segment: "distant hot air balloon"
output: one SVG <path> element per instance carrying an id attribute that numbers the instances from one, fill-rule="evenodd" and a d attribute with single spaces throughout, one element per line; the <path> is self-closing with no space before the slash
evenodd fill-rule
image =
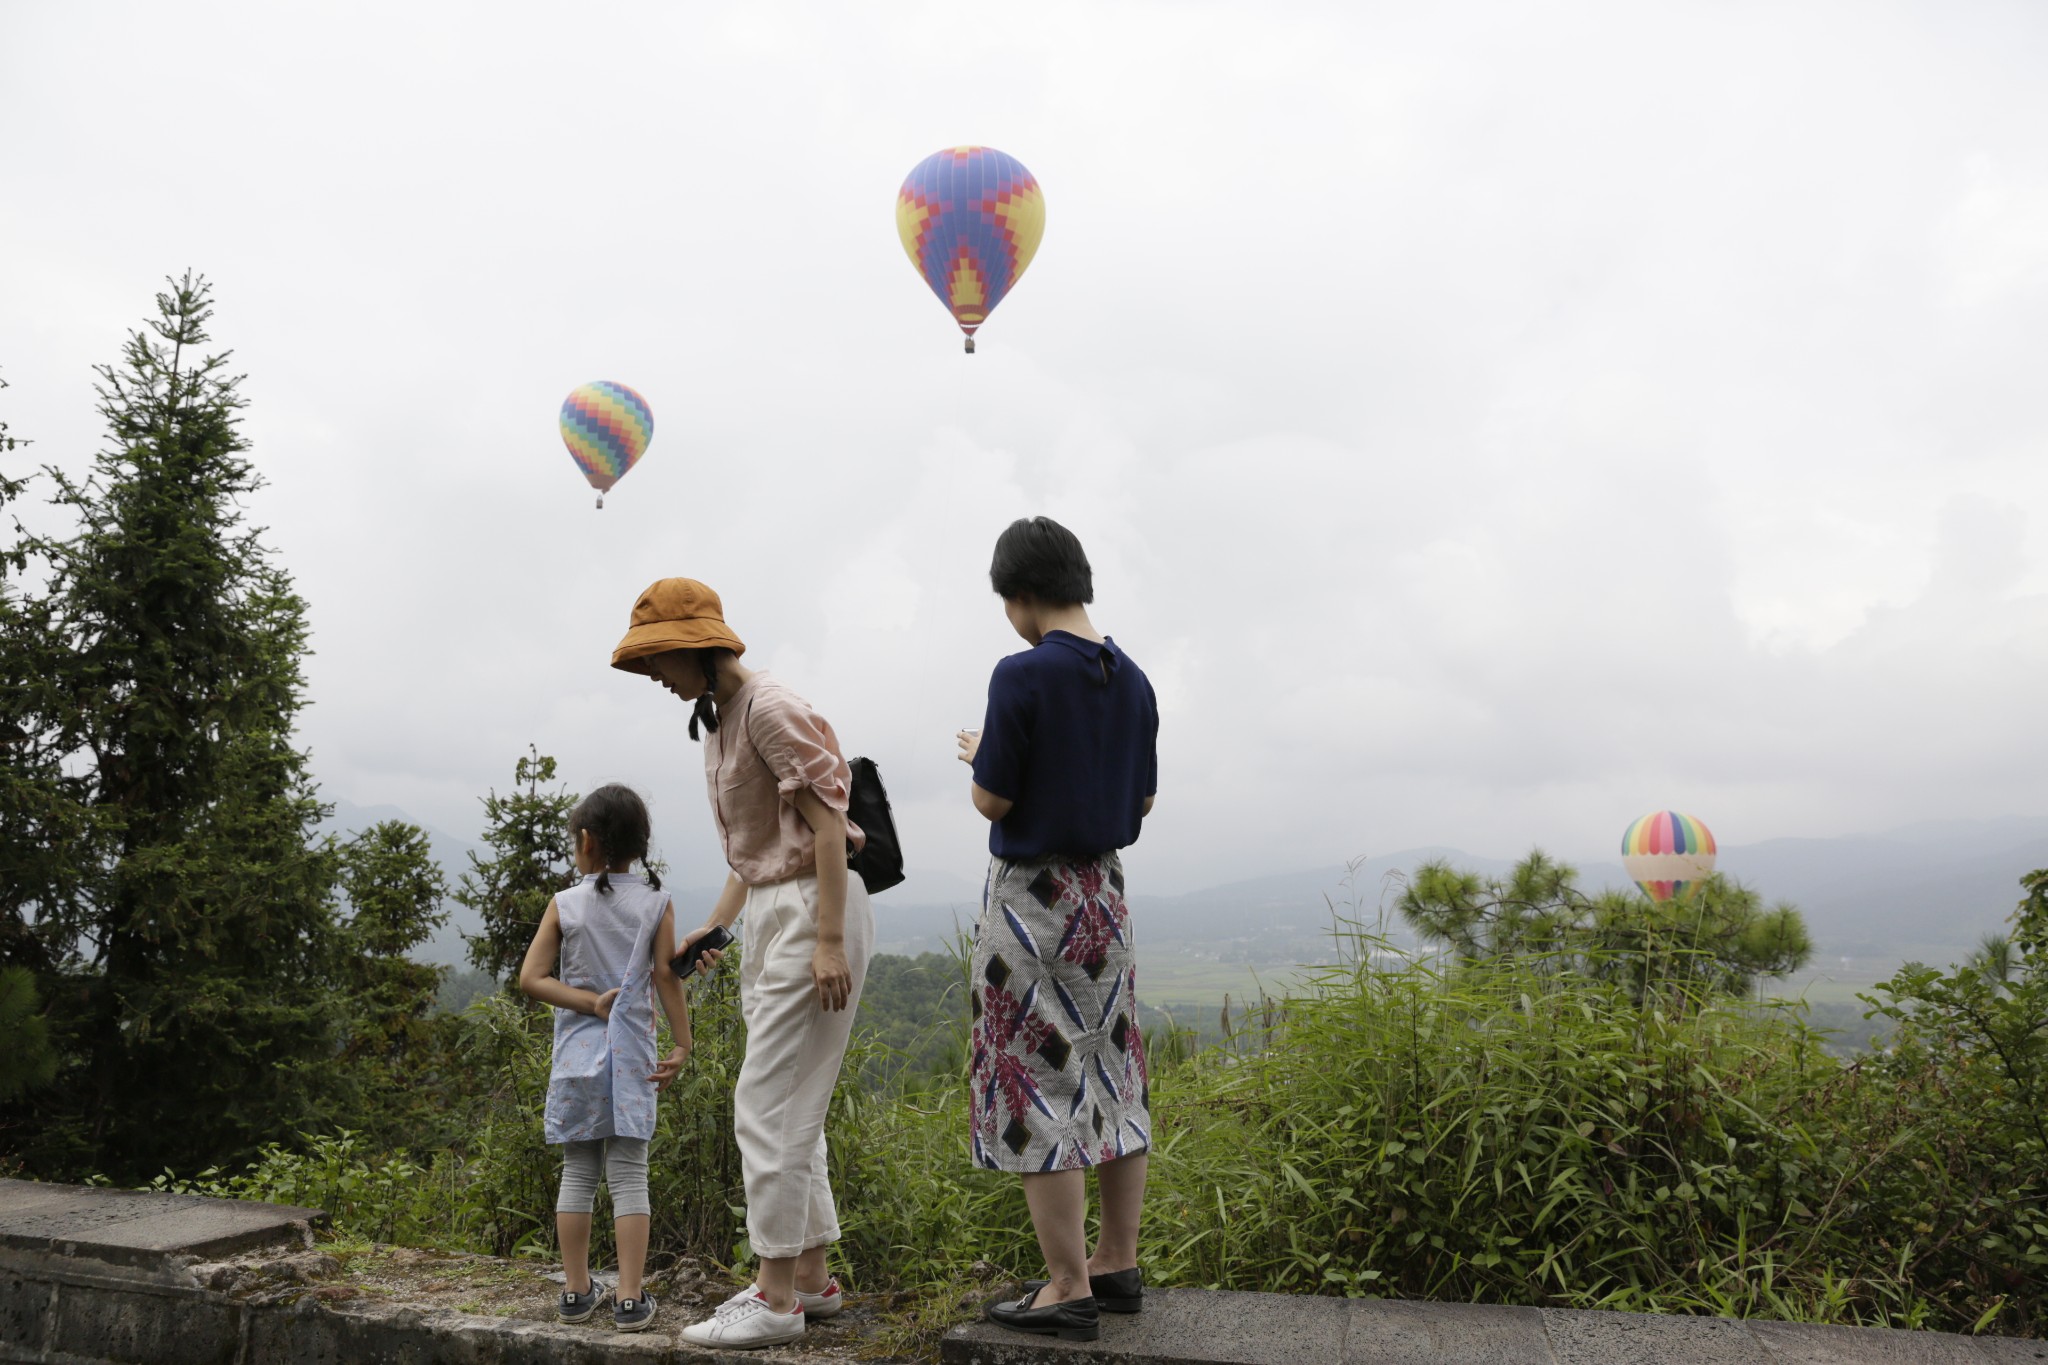
<path id="1" fill-rule="evenodd" d="M 959 146 L 930 155 L 910 172 L 899 193 L 896 215 L 900 238 L 913 265 L 966 333 L 965 352 L 975 352 L 974 333 L 1030 264 L 1043 236 L 1046 203 L 1036 181 L 1017 160 L 991 147 Z"/>
<path id="2" fill-rule="evenodd" d="M 562 404 L 559 421 L 561 435 L 573 459 L 591 486 L 598 490 L 597 507 L 604 507 L 604 494 L 638 462 L 648 446 L 654 426 L 650 408 L 641 395 L 628 386 L 608 381 L 595 381 L 576 388 Z"/>
<path id="3" fill-rule="evenodd" d="M 1651 899 L 1660 903 L 1689 897 L 1716 866 L 1716 844 L 1708 828 L 1694 817 L 1672 811 L 1661 811 L 1641 817 L 1628 827 L 1620 846 L 1628 874 Z"/>

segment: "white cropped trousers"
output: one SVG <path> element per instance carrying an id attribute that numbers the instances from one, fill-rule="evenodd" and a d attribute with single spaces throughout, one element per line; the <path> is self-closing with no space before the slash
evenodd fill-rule
<path id="1" fill-rule="evenodd" d="M 735 1090 L 735 1133 L 742 1161 L 750 1244 L 757 1257 L 788 1258 L 839 1239 L 840 1231 L 827 1174 L 825 1118 L 848 1043 L 872 946 L 874 927 L 870 900 L 858 876 L 849 870 L 844 925 L 844 948 L 853 983 L 845 1009 L 828 1013 L 820 1007 L 810 965 L 817 942 L 818 886 L 815 873 L 748 889 L 742 913 L 746 934 L 741 963 L 741 1009 L 747 1032 L 745 1056 Z"/>

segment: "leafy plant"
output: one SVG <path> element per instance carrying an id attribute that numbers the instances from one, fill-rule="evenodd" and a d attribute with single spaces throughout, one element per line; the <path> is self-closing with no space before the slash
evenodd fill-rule
<path id="1" fill-rule="evenodd" d="M 469 853 L 471 867 L 463 876 L 453 898 L 481 916 L 482 933 L 467 936 L 472 965 L 515 990 L 517 969 L 553 895 L 572 882 L 573 861 L 566 821 L 579 796 L 566 790 L 544 791 L 543 786 L 556 780 L 556 761 L 529 745 L 529 754 L 516 760 L 513 793 L 502 797 L 493 790 L 483 799 L 487 823 L 482 838 L 494 852 L 488 860 Z"/>

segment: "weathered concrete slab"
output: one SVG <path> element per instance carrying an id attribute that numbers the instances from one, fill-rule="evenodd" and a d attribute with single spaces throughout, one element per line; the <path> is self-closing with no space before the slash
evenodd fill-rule
<path id="1" fill-rule="evenodd" d="M 439 1365 L 591 1365 L 682 1360 L 729 1365 L 850 1365 L 862 1343 L 822 1325 L 799 1346 L 754 1355 L 699 1352 L 674 1340 L 677 1328 L 701 1314 L 666 1306 L 658 1329 L 639 1337 L 464 1311 L 477 1304 L 427 1309 L 364 1298 L 363 1286 L 328 1281 L 344 1272 L 341 1260 L 321 1254 L 265 1252 L 214 1265 L 198 1260 L 262 1246 L 302 1245 L 317 1210 L 140 1192 L 115 1192 L 0 1180 L 0 1360 L 122 1365 Z M 1102 1337 L 1094 1343 L 1065 1343 L 977 1323 L 951 1331 L 940 1346 L 944 1365 L 1905 1365 L 2048 1365 L 2048 1343 L 1720 1319 L 1154 1289 L 1139 1315 L 1104 1315 Z M 441 1253 L 405 1252 L 404 1256 L 479 1261 Z"/>
<path id="2" fill-rule="evenodd" d="M 1343 1365 L 1353 1305 L 1338 1299 L 1184 1290 L 1147 1290 L 1144 1313 L 1132 1315 L 1102 1314 L 1102 1338 L 1090 1343 L 1065 1342 L 1012 1331 L 985 1322 L 954 1329 L 941 1342 L 943 1365 L 1034 1365 L 1051 1360 L 1078 1365 L 1269 1365 Z"/>
<path id="3" fill-rule="evenodd" d="M 1764 1343 L 1773 1365 L 1990 1365 L 1976 1340 L 1959 1336 L 1850 1327 L 1754 1321 L 1747 1326 Z"/>
<path id="4" fill-rule="evenodd" d="M 1552 1356 L 1559 1365 L 1774 1365 L 1765 1347 L 1744 1322 L 1735 1319 L 1665 1316 L 1609 1312 L 1541 1309 Z"/>
<path id="5" fill-rule="evenodd" d="M 1409 1302 L 1351 1300 L 1351 1320 L 1345 1347 L 1345 1365 L 1554 1365 L 1540 1312 L 1531 1308 Z"/>
<path id="6" fill-rule="evenodd" d="M 120 1263 L 150 1264 L 172 1255 L 215 1256 L 302 1239 L 306 1228 L 326 1221 L 322 1211 L 287 1206 L 141 1191 L 121 1191 L 49 1185 L 0 1179 L 0 1246 L 26 1250 L 49 1249 Z"/>
<path id="7" fill-rule="evenodd" d="M 1179 1290 L 1148 1290 L 1141 1315 L 1102 1315 L 1102 1337 L 1088 1344 L 1018 1333 L 983 1322 L 956 1328 L 941 1341 L 942 1365 L 2048 1365 L 2048 1344 L 1941 1334 L 1705 1318 L 1393 1301 L 1344 1300 Z"/>

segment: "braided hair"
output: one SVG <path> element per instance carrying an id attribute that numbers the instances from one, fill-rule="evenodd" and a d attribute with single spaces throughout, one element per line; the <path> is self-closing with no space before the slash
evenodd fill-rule
<path id="1" fill-rule="evenodd" d="M 611 889 L 608 868 L 613 863 L 645 861 L 650 846 L 651 822 L 644 801 L 634 790 L 621 784 L 607 784 L 586 795 L 573 809 L 568 820 L 572 838 L 580 831 L 589 831 L 607 868 L 599 873 L 597 885 L 598 892 L 608 894 Z M 646 874 L 651 889 L 660 889 L 659 876 L 650 868 Z"/>
<path id="2" fill-rule="evenodd" d="M 688 728 L 690 738 L 701 742 L 700 729 L 714 733 L 720 728 L 714 699 L 717 683 L 717 659 L 721 651 L 712 647 L 691 651 L 702 672 L 705 683 L 704 691 L 696 700 Z"/>

